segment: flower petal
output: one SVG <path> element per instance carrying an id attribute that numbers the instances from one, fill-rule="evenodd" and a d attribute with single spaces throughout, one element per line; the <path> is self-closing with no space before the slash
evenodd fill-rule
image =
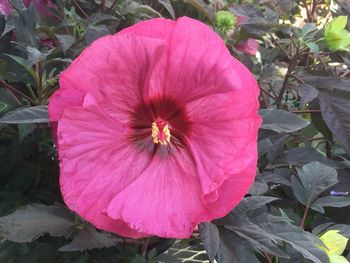
<path id="1" fill-rule="evenodd" d="M 190 119 L 191 127 L 191 133 L 188 139 L 190 148 L 199 170 L 199 174 L 203 193 L 203 202 L 208 203 L 216 201 L 216 197 L 218 198 L 216 191 L 226 180 L 232 174 L 238 174 L 249 166 L 254 159 L 256 166 L 257 146 L 257 132 L 261 123 L 261 119 L 257 112 L 259 105 L 257 98 L 259 91 L 256 81 L 246 69 L 242 69 L 241 75 L 242 81 L 246 86 L 232 92 L 224 94 L 218 94 L 201 98 L 194 101 L 186 105 L 186 111 Z M 255 171 L 251 176 L 255 177 Z M 251 178 L 246 177 L 249 182 Z"/>
<path id="2" fill-rule="evenodd" d="M 110 112 L 115 111 L 129 115 L 131 109 L 137 105 L 148 93 L 149 79 L 155 65 L 158 61 L 163 51 L 163 40 L 139 37 L 127 34 L 102 37 L 94 42 L 86 49 L 82 53 L 61 75 L 60 82 L 62 88 L 68 88 L 90 93 L 100 104 L 108 105 L 113 109 L 109 109 Z"/>
<path id="3" fill-rule="evenodd" d="M 217 93 L 223 93 L 231 91 L 233 89 L 238 89 L 243 85 L 239 76 L 243 67 L 241 63 L 231 56 L 222 39 L 211 29 L 206 25 L 196 20 L 186 17 L 182 17 L 175 21 L 164 19 L 156 19 L 139 23 L 117 34 L 131 33 L 140 36 L 144 36 L 165 39 L 165 53 L 161 60 L 156 67 L 151 80 L 152 83 L 150 93 L 150 97 L 162 94 L 169 97 L 182 98 L 183 102 L 190 101 L 199 98 Z"/>
<path id="4" fill-rule="evenodd" d="M 118 193 L 110 203 L 106 212 L 112 218 L 117 220 L 120 219 L 127 223 L 129 227 L 139 232 L 148 233 L 162 237 L 183 238 L 188 238 L 198 223 L 198 219 L 204 207 L 200 199 L 200 188 L 193 161 L 184 149 L 181 153 L 166 159 L 156 158 L 152 161 L 151 165 L 145 170 L 139 178 L 122 191 Z"/>
<path id="5" fill-rule="evenodd" d="M 152 76 L 151 83 L 150 96 L 161 94 L 170 97 L 181 98 L 181 102 L 185 103 L 202 97 L 219 93 L 225 93 L 240 88 L 242 84 L 237 76 L 240 74 L 239 69 L 243 66 L 231 56 L 222 39 L 211 29 L 206 25 L 196 20 L 185 17 L 177 19 L 175 27 L 165 46 L 165 54 L 155 68 Z"/>
<path id="6" fill-rule="evenodd" d="M 172 20 L 168 19 L 160 18 L 155 18 L 157 19 L 152 19 L 140 22 L 134 25 L 124 29 L 122 31 L 118 32 L 118 35 L 131 34 L 144 37 L 151 38 L 156 38 L 166 40 L 171 36 L 172 32 L 174 29 L 176 22 Z"/>
<path id="7" fill-rule="evenodd" d="M 121 221 L 110 220 L 103 212 L 113 197 L 134 181 L 151 162 L 151 158 L 139 151 L 136 151 L 127 139 L 127 128 L 123 124 L 112 118 L 94 106 L 87 106 L 86 108 L 78 107 L 70 107 L 65 110 L 58 124 L 58 134 L 60 165 L 61 174 L 60 177 L 61 191 L 65 202 L 69 208 L 101 229 L 116 232 L 122 235 L 133 237 L 137 237 L 146 236 L 142 233 L 138 233 L 131 229 L 125 228 L 125 224 Z"/>

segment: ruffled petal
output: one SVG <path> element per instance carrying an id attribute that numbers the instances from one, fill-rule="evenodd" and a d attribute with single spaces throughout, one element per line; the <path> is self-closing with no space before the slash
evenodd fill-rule
<path id="1" fill-rule="evenodd" d="M 151 38 L 156 38 L 164 40 L 168 40 L 172 34 L 172 32 L 174 29 L 176 23 L 177 22 L 169 19 L 159 18 L 155 18 L 157 19 L 152 19 L 140 22 L 134 25 L 124 29 L 122 31 L 118 32 L 118 35 L 131 34 L 144 37 Z"/>
<path id="2" fill-rule="evenodd" d="M 240 62 L 239 62 L 231 56 L 222 39 L 211 29 L 206 25 L 196 20 L 186 17 L 182 17 L 175 21 L 164 19 L 155 19 L 139 23 L 118 33 L 123 34 L 129 33 L 141 36 L 164 39 L 165 41 L 165 52 L 163 57 L 156 67 L 151 80 L 150 97 L 161 94 L 165 96 L 176 98 L 181 98 L 181 102 L 191 101 L 206 96 L 219 93 L 225 93 L 235 89 L 239 89 L 242 85 L 241 80 L 238 76 L 242 67 Z"/>
<path id="3" fill-rule="evenodd" d="M 243 65 L 237 67 L 241 73 L 239 77 L 244 85 L 229 93 L 223 94 L 218 94 L 201 98 L 186 104 L 186 111 L 189 117 L 192 126 L 189 138 L 189 145 L 199 171 L 198 173 L 200 178 L 204 203 L 209 203 L 214 202 L 218 199 L 220 194 L 218 191 L 222 184 L 226 184 L 228 177 L 233 174 L 238 174 L 246 169 L 249 164 L 254 160 L 256 166 L 257 146 L 257 132 L 262 120 L 257 113 L 259 106 L 258 99 L 259 89 L 255 79 Z M 249 177 L 245 178 L 250 182 L 253 178 Z M 255 171 L 251 176 L 255 177 Z M 242 197 L 237 197 L 238 201 Z"/>
<path id="4" fill-rule="evenodd" d="M 148 95 L 148 91 L 149 79 L 155 65 L 158 61 L 163 51 L 163 41 L 156 39 L 138 37 L 127 34 L 102 37 L 86 48 L 82 53 L 61 75 L 60 80 L 60 87 L 79 90 L 85 93 L 89 92 L 97 100 L 99 104 L 104 105 L 109 112 L 115 112 L 124 113 L 126 119 L 133 108 Z"/>
<path id="5" fill-rule="evenodd" d="M 60 166 L 61 173 L 60 178 L 61 191 L 65 202 L 69 208 L 99 228 L 132 237 L 137 237 L 146 236 L 142 233 L 139 233 L 131 229 L 125 228 L 125 224 L 121 221 L 112 220 L 103 213 L 112 198 L 139 177 L 143 170 L 150 166 L 151 158 L 140 151 L 136 151 L 127 139 L 128 128 L 120 122 L 93 106 L 87 106 L 86 108 L 78 107 L 70 107 L 65 110 L 58 124 L 58 135 Z"/>
<path id="6" fill-rule="evenodd" d="M 216 201 L 208 202 L 206 204 L 207 209 L 201 216 L 198 220 L 200 222 L 206 221 L 210 221 L 216 218 L 220 218 L 224 216 L 230 212 L 243 198 L 250 188 L 254 180 L 256 173 L 256 169 L 257 157 L 253 157 L 249 163 L 247 163 L 244 169 L 236 173 L 229 174 L 226 181 L 214 192 L 211 195 L 214 193 L 217 195 Z"/>
<path id="7" fill-rule="evenodd" d="M 107 215 L 116 220 L 122 220 L 131 228 L 142 233 L 147 233 L 161 237 L 174 238 L 188 238 L 198 223 L 198 219 L 205 208 L 200 199 L 201 191 L 193 160 L 184 149 L 182 152 L 166 159 L 156 157 L 151 164 L 142 174 L 139 178 L 122 191 L 118 193 L 110 203 L 106 211 Z"/>
<path id="8" fill-rule="evenodd" d="M 235 67 L 240 63 L 231 56 L 222 39 L 211 29 L 206 25 L 196 20 L 185 17 L 177 19 L 173 32 L 166 41 L 165 50 L 165 54 L 155 68 L 151 81 L 150 96 L 161 94 L 165 96 L 180 99 L 180 103 L 185 103 L 203 97 L 211 95 L 230 92 L 233 89 L 238 89 L 242 86 L 241 79 L 238 77 L 240 73 L 239 67 Z"/>

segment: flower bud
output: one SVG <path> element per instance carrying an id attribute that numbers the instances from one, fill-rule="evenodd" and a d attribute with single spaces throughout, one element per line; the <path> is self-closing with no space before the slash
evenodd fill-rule
<path id="1" fill-rule="evenodd" d="M 227 11 L 218 11 L 216 15 L 216 25 L 220 32 L 227 32 L 231 30 L 232 30 L 236 23 L 236 18 L 231 12 Z"/>

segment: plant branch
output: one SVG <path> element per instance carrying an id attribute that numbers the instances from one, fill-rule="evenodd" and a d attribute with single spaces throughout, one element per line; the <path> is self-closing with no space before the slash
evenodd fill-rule
<path id="1" fill-rule="evenodd" d="M 302 220 L 300 226 L 302 228 L 304 228 L 305 223 L 309 209 L 309 204 L 307 204 L 307 206 L 305 208 Z"/>
<path id="2" fill-rule="evenodd" d="M 73 3 L 79 10 L 83 15 L 86 19 L 87 18 L 89 17 L 87 14 L 79 4 L 79 3 L 75 1 L 77 0 L 73 0 Z"/>
<path id="3" fill-rule="evenodd" d="M 148 238 L 144 238 L 144 241 L 141 248 L 140 254 L 144 257 L 146 256 L 148 245 L 150 240 L 149 236 Z"/>
<path id="4" fill-rule="evenodd" d="M 6 81 L 0 80 L 0 84 L 6 89 L 10 91 L 11 94 L 13 94 L 13 98 L 15 99 L 18 104 L 22 104 L 21 103 L 18 99 L 13 93 L 16 93 L 20 95 L 28 100 L 32 103 L 34 104 L 37 102 L 34 99 L 23 93 L 19 91 L 10 85 L 5 82 Z"/>
<path id="5" fill-rule="evenodd" d="M 297 45 L 297 49 L 288 66 L 288 67 L 281 89 L 277 98 L 277 106 L 280 107 L 282 103 L 281 104 L 283 96 L 286 90 L 289 78 L 294 69 L 297 65 L 298 61 L 298 58 L 300 54 L 299 52 L 299 48 Z"/>
<path id="6" fill-rule="evenodd" d="M 265 252 L 264 251 L 264 255 L 268 262 L 269 263 L 274 263 L 272 261 L 272 257 L 268 254 Z"/>

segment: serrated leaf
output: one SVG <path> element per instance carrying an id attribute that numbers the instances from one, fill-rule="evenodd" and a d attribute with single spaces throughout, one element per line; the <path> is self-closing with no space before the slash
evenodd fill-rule
<path id="1" fill-rule="evenodd" d="M 206 250 L 209 259 L 212 261 L 214 260 L 217 254 L 219 247 L 220 240 L 219 231 L 216 225 L 213 224 L 209 222 L 204 222 L 199 225 L 200 235 L 200 237 Z"/>
<path id="2" fill-rule="evenodd" d="M 41 204 L 31 204 L 17 210 L 8 216 L 0 217 L 0 235 L 6 239 L 13 242 L 31 242 L 34 240 L 47 233 L 53 236 L 62 236 L 69 237 L 72 231 L 71 227 L 74 225 L 74 220 L 68 210 L 61 206 L 55 205 L 48 206 Z"/>
<path id="3" fill-rule="evenodd" d="M 246 262 L 253 263 L 258 263 L 260 262 L 257 258 L 253 250 L 247 241 L 237 235 L 233 232 L 229 230 L 224 228 L 220 228 L 220 244 L 218 252 L 218 262 L 223 263 L 241 263 L 243 258 Z"/>
<path id="4" fill-rule="evenodd" d="M 261 126 L 262 129 L 272 130 L 281 133 L 283 132 L 288 133 L 294 132 L 304 128 L 309 125 L 310 122 L 306 120 L 295 114 L 291 113 L 290 112 L 278 109 L 274 109 L 276 110 L 260 110 L 259 113 L 262 117 L 263 118 L 263 122 Z"/>
<path id="5" fill-rule="evenodd" d="M 321 197 L 316 200 L 316 201 L 312 203 L 311 208 L 321 213 L 324 213 L 325 211 L 323 207 L 345 207 L 350 205 L 350 198 L 348 197 L 344 197 L 328 196 L 324 196 L 326 197 Z"/>
<path id="6" fill-rule="evenodd" d="M 109 233 L 105 232 L 99 232 L 91 226 L 87 226 L 73 237 L 73 241 L 70 243 L 60 248 L 59 247 L 59 251 L 65 252 L 74 251 L 81 251 L 94 249 L 99 248 L 99 249 L 104 248 L 115 246 L 119 243 L 123 242 L 123 240 Z"/>
<path id="7" fill-rule="evenodd" d="M 319 240 L 308 232 L 304 231 L 300 228 L 290 224 L 283 218 L 264 215 L 256 218 L 254 222 L 240 216 L 240 215 L 233 213 L 232 224 L 225 226 L 229 229 L 233 231 L 238 235 L 243 233 L 242 237 L 246 236 L 249 243 L 260 250 L 275 255 L 283 256 L 288 258 L 288 256 L 278 249 L 277 244 L 281 244 L 281 242 L 285 242 L 301 253 L 307 259 L 311 260 L 316 263 L 322 263 L 329 262 L 326 255 L 315 245 L 319 243 Z"/>
<path id="8" fill-rule="evenodd" d="M 263 196 L 252 196 L 250 197 L 246 197 L 235 207 L 234 211 L 238 214 L 242 215 L 246 215 L 249 212 L 262 207 L 269 203 L 273 202 L 274 201 L 279 199 L 275 197 Z"/>
<path id="9" fill-rule="evenodd" d="M 321 193 L 338 182 L 337 177 L 337 171 L 333 168 L 322 164 L 318 162 L 312 162 L 305 165 L 301 168 L 303 169 L 297 168 L 300 181 L 300 184 L 296 177 L 292 177 L 292 187 L 293 191 L 299 202 L 306 206 L 311 206 L 314 201 L 318 198 Z"/>
<path id="10" fill-rule="evenodd" d="M 49 122 L 48 113 L 48 107 L 46 106 L 33 106 L 35 107 L 22 108 L 9 112 L 4 115 L 0 118 L 0 123 L 5 124 L 12 124 L 33 123 L 42 123 Z"/>

